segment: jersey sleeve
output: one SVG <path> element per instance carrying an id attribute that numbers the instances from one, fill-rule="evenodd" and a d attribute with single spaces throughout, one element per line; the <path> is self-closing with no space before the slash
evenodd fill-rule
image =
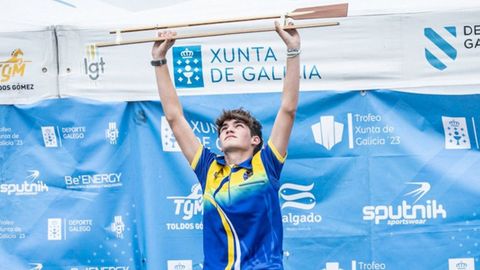
<path id="1" fill-rule="evenodd" d="M 191 167 L 195 173 L 201 185 L 203 190 L 204 190 L 207 177 L 208 170 L 211 164 L 215 159 L 216 155 L 202 145 L 200 145 L 191 163 Z"/>
<path id="2" fill-rule="evenodd" d="M 263 150 L 262 148 L 261 154 L 261 158 L 265 168 L 268 177 L 274 186 L 277 187 L 279 186 L 279 180 L 282 168 L 286 158 L 286 155 L 284 156 L 281 155 L 271 141 L 269 140 L 267 144 Z"/>

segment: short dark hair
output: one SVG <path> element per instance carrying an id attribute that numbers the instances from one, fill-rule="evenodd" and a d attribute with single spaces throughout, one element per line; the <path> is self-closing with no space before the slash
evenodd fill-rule
<path id="1" fill-rule="evenodd" d="M 254 153 L 257 153 L 261 149 L 263 145 L 262 130 L 262 126 L 260 122 L 248 111 L 241 108 L 236 109 L 228 110 L 223 110 L 222 114 L 217 118 L 215 122 L 218 130 L 217 132 L 219 136 L 221 128 L 225 121 L 232 120 L 238 120 L 246 124 L 250 130 L 252 136 L 257 136 L 260 138 L 260 142 L 254 149 Z"/>

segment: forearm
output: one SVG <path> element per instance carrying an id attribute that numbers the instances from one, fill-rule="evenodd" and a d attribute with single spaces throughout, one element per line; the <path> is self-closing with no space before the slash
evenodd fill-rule
<path id="1" fill-rule="evenodd" d="M 155 70 L 157 85 L 162 107 L 166 118 L 170 122 L 183 116 L 183 109 L 178 96 L 172 82 L 167 65 L 163 65 L 155 68 Z"/>
<path id="2" fill-rule="evenodd" d="M 287 58 L 286 63 L 286 74 L 284 80 L 282 95 L 281 109 L 285 112 L 294 116 L 298 105 L 299 90 L 300 78 L 300 55 L 293 57 Z"/>

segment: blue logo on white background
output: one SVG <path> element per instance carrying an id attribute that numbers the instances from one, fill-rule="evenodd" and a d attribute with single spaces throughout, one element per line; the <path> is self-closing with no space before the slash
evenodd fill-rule
<path id="1" fill-rule="evenodd" d="M 204 87 L 203 74 L 202 64 L 201 45 L 195 46 L 189 46 L 173 47 L 173 61 L 175 86 L 178 88 L 193 88 Z"/>
<path id="2" fill-rule="evenodd" d="M 424 28 L 424 35 L 431 43 L 425 47 L 425 56 L 428 62 L 434 67 L 439 70 L 443 70 L 447 68 L 447 64 L 454 61 L 457 57 L 457 50 L 451 45 L 452 39 L 457 37 L 456 27 L 452 26 L 447 26 L 436 31 L 431 28 Z"/>

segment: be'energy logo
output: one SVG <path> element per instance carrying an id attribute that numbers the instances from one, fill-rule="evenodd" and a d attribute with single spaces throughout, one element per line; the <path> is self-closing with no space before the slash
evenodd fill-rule
<path id="1" fill-rule="evenodd" d="M 188 46 L 174 47 L 172 51 L 173 55 L 173 65 L 175 86 L 178 88 L 193 88 L 204 87 L 203 75 L 201 46 L 197 45 L 198 46 Z"/>
<path id="2" fill-rule="evenodd" d="M 428 200 L 424 203 L 417 203 L 421 199 L 430 191 L 431 187 L 430 183 L 426 182 L 407 182 L 406 184 L 415 187 L 410 191 L 403 195 L 414 199 L 412 204 L 403 199 L 400 204 L 394 205 L 370 205 L 363 207 L 363 220 L 372 221 L 377 225 L 385 221 L 389 225 L 423 225 L 429 220 L 440 218 L 446 219 L 447 215 L 447 212 L 442 204 L 438 203 L 437 200 Z"/>
<path id="3" fill-rule="evenodd" d="M 434 29 L 429 27 L 424 29 L 424 35 L 427 39 L 429 41 L 425 49 L 425 55 L 426 59 L 430 65 L 439 70 L 445 70 L 449 64 L 457 59 L 457 49 L 452 45 L 457 37 L 457 31 L 456 27 L 452 26 L 448 26 L 438 29 Z"/>

